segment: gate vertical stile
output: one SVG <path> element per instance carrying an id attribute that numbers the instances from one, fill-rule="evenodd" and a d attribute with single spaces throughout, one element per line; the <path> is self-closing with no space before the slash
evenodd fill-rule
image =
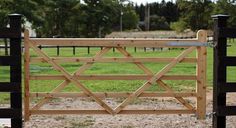
<path id="1" fill-rule="evenodd" d="M 198 57 L 197 63 L 196 74 L 197 78 L 196 85 L 196 91 L 198 96 L 197 97 L 197 104 L 196 109 L 197 107 L 197 115 L 199 119 L 205 119 L 206 111 L 206 64 L 207 51 L 206 47 L 197 47 L 197 59 Z M 197 34 L 198 41 L 202 43 L 208 42 L 207 41 L 207 32 L 205 31 L 199 31 Z"/>
<path id="2" fill-rule="evenodd" d="M 30 83 L 29 84 L 30 74 L 30 66 L 29 62 L 30 58 L 29 47 L 29 40 L 28 42 L 29 36 L 29 31 L 27 30 L 25 30 L 24 35 L 24 49 L 25 47 L 24 54 L 24 86 L 25 84 L 24 91 L 24 119 L 25 121 L 29 121 L 30 111 L 29 113 L 30 102 L 29 104 L 30 100 L 29 96 L 30 97 L 29 93 L 30 89 L 29 85 Z"/>

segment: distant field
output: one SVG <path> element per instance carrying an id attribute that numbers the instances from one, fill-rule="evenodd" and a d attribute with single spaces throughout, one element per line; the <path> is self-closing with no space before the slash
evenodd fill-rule
<path id="1" fill-rule="evenodd" d="M 103 91 L 112 92 L 126 92 L 135 90 L 142 85 L 145 81 L 80 81 L 83 83 L 90 89 L 97 92 Z M 114 63 L 95 63 L 90 69 L 85 72 L 85 74 L 141 74 L 144 73 L 133 64 L 119 63 L 120 64 Z M 183 50 L 177 49 L 168 50 L 160 51 L 155 51 L 149 50 L 146 52 L 143 51 L 143 49 L 137 49 L 137 52 L 135 53 L 133 48 L 126 48 L 133 56 L 138 57 L 176 57 Z M 55 81 L 31 81 L 31 90 L 32 92 L 36 91 L 41 92 L 49 92 L 58 85 L 62 81 L 58 81 L 54 80 Z M 195 86 L 195 81 L 166 81 L 173 89 L 177 91 L 188 90 L 193 90 Z M 30 67 L 32 74 L 59 74 L 59 72 L 52 70 L 51 66 L 42 63 L 40 64 L 32 64 Z M 184 74 L 188 75 L 191 74 L 195 74 L 195 64 L 178 64 L 175 68 L 171 70 L 168 74 Z M 213 65 L 213 49 L 208 47 L 207 64 L 207 83 L 208 87 L 212 87 L 213 71 L 212 69 Z M 91 53 L 87 54 L 87 48 L 76 48 L 76 55 L 74 56 L 81 57 L 85 57 L 92 56 L 101 49 L 99 48 L 91 48 Z M 0 66 L 0 81 L 6 82 L 9 81 L 9 67 Z M 73 64 L 67 63 L 61 65 L 68 71 L 72 73 L 82 65 L 82 63 L 75 63 Z M 148 63 L 144 63 L 147 67 L 151 69 L 155 73 L 165 66 L 167 64 Z M 226 79 L 229 81 L 236 81 L 235 75 L 236 73 L 236 69 L 232 67 L 229 67 L 227 72 L 229 77 Z M 72 53 L 72 48 L 61 48 L 61 56 L 74 57 Z M 231 47 L 228 48 L 228 55 L 236 55 L 235 51 L 236 47 L 235 43 L 231 43 Z M 1 93 L 0 96 L 0 103 L 7 102 L 9 99 L 9 95 Z M 47 54 L 51 56 L 56 56 L 56 49 L 43 49 Z M 116 50 L 113 54 L 112 50 L 105 56 L 114 57 L 121 57 L 124 56 L 117 52 Z M 80 90 L 72 85 L 70 85 L 63 91 L 70 91 L 75 92 Z M 151 91 L 158 90 L 163 91 L 155 85 L 148 90 Z M 4 50 L 0 50 L 0 55 L 4 54 Z M 190 56 L 195 56 L 194 52 Z M 36 56 L 35 55 L 32 51 L 32 56 Z"/>

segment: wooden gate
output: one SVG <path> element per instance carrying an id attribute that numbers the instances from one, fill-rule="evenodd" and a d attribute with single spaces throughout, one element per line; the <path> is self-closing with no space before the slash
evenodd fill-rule
<path id="1" fill-rule="evenodd" d="M 109 114 L 113 115 L 120 114 L 197 114 L 200 119 L 204 119 L 206 111 L 206 54 L 207 54 L 205 45 L 207 40 L 207 35 L 206 31 L 200 30 L 197 34 L 197 38 L 193 39 L 140 39 L 136 38 L 128 39 L 107 38 L 103 39 L 75 38 L 59 38 L 55 39 L 49 38 L 29 38 L 29 33 L 25 30 L 25 111 L 25 120 L 29 120 L 30 115 L 39 114 Z M 129 92 L 99 93 L 93 92 L 80 82 L 82 80 L 146 80 L 146 82 L 134 92 Z M 52 98 L 54 97 L 90 97 L 104 109 L 102 110 L 95 109 L 93 110 L 45 110 L 39 109 Z M 124 108 L 131 102 L 138 97 L 174 97 L 185 107 L 184 109 L 164 110 L 152 109 L 154 110 L 129 110 Z M 125 74 L 119 75 L 83 75 L 84 71 L 90 68 L 96 62 L 102 63 L 117 62 L 133 63 L 146 74 L 140 75 L 129 75 Z M 82 57 L 84 58 L 76 57 L 71 58 L 63 57 L 51 57 L 37 47 L 41 45 L 60 46 L 80 46 L 103 47 L 94 57 Z M 169 47 L 184 48 L 181 54 L 173 58 L 156 58 L 152 57 L 146 58 L 140 58 L 134 57 L 123 47 Z M 30 92 L 30 80 L 65 80 L 50 92 Z M 176 92 L 162 80 L 192 80 L 196 81 L 196 92 Z M 53 68 L 61 73 L 61 75 L 30 75 L 30 63 L 37 63 L 42 62 L 50 64 Z M 167 75 L 165 74 L 179 63 L 196 63 L 196 75 Z M 71 74 L 64 69 L 60 64 L 67 62 L 82 62 L 84 63 L 78 70 Z M 126 97 L 126 99 L 114 109 L 102 100 L 104 97 Z M 147 62 L 168 63 L 163 69 L 156 73 L 147 68 L 142 62 Z M 66 93 L 60 91 L 66 87 L 70 83 L 72 83 L 84 93 Z M 126 57 L 120 58 L 103 57 L 111 48 L 114 48 Z M 163 93 L 159 92 L 151 93 L 145 90 L 156 83 L 161 87 L 167 91 Z M 37 104 L 31 107 L 30 104 L 30 97 L 44 97 Z M 195 106 L 187 101 L 182 97 L 194 97 L 198 100 Z M 30 56 L 30 49 L 31 49 L 40 57 L 34 57 Z M 196 57 L 186 57 L 191 53 L 196 50 Z"/>
<path id="2" fill-rule="evenodd" d="M 0 66 L 9 66 L 9 74 L 10 80 L 6 82 L 0 82 L 0 93 L 2 92 L 6 92 L 10 94 L 10 108 L 0 108 L 0 118 L 11 118 L 11 127 L 14 128 L 21 128 L 22 126 L 22 103 L 21 78 L 21 67 L 22 69 L 21 60 L 21 15 L 17 14 L 11 14 L 10 16 L 9 14 L 10 24 L 10 28 L 1 28 L 0 31 L 0 38 L 9 38 L 10 40 L 10 55 L 4 56 L 0 56 Z M 0 74 L 0 78 L 4 75 Z"/>

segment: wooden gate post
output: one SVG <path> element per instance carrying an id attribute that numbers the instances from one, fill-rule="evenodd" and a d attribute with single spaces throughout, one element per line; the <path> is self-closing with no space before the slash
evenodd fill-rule
<path id="1" fill-rule="evenodd" d="M 197 59 L 198 57 L 197 63 L 196 76 L 197 74 L 196 91 L 198 95 L 197 100 L 197 113 L 198 119 L 205 119 L 206 111 L 206 64 L 207 52 L 207 48 L 205 47 L 197 47 Z M 197 34 L 198 41 L 202 43 L 206 43 L 207 41 L 207 32 L 203 30 L 199 30 Z"/>
<path id="2" fill-rule="evenodd" d="M 214 72 L 213 85 L 213 110 L 214 114 L 213 119 L 213 127 L 216 128 L 225 128 L 226 126 L 226 118 L 225 114 L 220 114 L 221 109 L 226 107 L 226 92 L 220 90 L 226 86 L 226 68 L 227 66 L 225 62 L 225 59 L 227 55 L 227 38 L 221 36 L 219 31 L 221 28 L 225 28 L 227 25 L 227 19 L 230 17 L 226 15 L 216 15 L 211 17 L 214 19 L 214 42 L 216 46 L 215 45 L 214 52 L 214 69 L 213 74 Z"/>

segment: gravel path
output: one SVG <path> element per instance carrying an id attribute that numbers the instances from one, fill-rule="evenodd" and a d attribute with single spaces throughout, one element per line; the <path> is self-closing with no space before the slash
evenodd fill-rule
<path id="1" fill-rule="evenodd" d="M 192 114 L 190 115 L 118 115 L 114 116 L 108 115 L 60 115 L 48 116 L 44 115 L 36 116 L 31 116 L 31 120 L 25 123 L 25 128 L 212 128 L 212 91 L 207 92 L 207 113 L 206 120 L 197 120 L 196 116 Z M 59 99 L 57 103 L 53 101 L 46 105 L 45 104 L 45 108 L 50 109 L 65 109 L 82 108 L 91 109 L 99 106 L 95 103 L 88 100 L 80 99 Z M 148 99 L 144 99 L 133 102 L 133 104 L 128 107 L 129 108 L 147 109 L 148 108 L 181 108 L 180 104 L 176 103 L 174 99 L 163 100 L 157 99 L 152 100 Z M 236 128 L 236 118 L 232 117 L 227 117 L 227 128 Z M 115 101 L 113 100 L 107 99 L 108 104 L 114 107 L 119 103 L 123 101 L 119 99 Z M 228 95 L 228 104 L 236 103 L 235 95 Z M 189 99 L 189 101 L 194 102 Z"/>

